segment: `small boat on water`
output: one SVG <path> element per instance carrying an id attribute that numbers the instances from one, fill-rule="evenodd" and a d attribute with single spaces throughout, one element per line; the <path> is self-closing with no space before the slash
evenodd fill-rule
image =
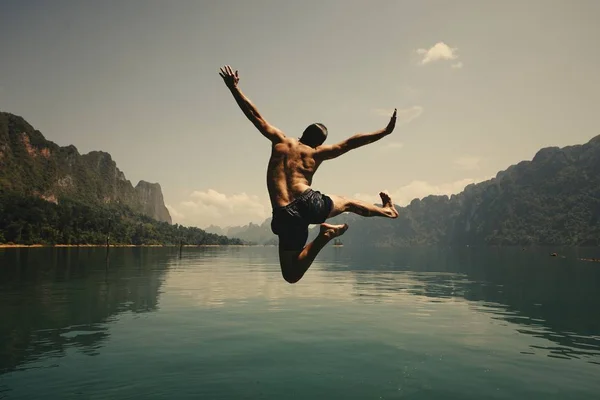
<path id="1" fill-rule="evenodd" d="M 339 239 L 335 239 L 334 242 L 333 246 L 336 247 L 343 247 L 343 243 Z"/>

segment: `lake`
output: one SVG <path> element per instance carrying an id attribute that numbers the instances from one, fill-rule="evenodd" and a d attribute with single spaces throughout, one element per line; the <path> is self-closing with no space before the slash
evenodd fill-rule
<path id="1" fill-rule="evenodd" d="M 581 261 L 577 258 L 600 257 L 600 249 L 470 248 L 357 249 L 326 247 L 301 282 L 289 286 L 280 276 L 276 247 L 184 248 L 180 256 L 177 248 L 115 248 L 108 254 L 101 248 L 56 248 L 0 249 L 0 398 L 15 399 L 523 399 L 592 399 L 600 395 L 600 263 Z M 549 257 L 550 251 L 558 251 L 560 257 Z"/>

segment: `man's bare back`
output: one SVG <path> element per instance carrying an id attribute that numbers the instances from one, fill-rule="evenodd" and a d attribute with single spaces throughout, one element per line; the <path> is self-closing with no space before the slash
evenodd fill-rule
<path id="1" fill-rule="evenodd" d="M 290 203 L 311 187 L 313 177 L 320 164 L 315 158 L 315 149 L 302 143 L 296 139 L 287 137 L 282 141 L 271 146 L 272 150 L 267 170 L 267 185 L 272 206 L 275 207 L 281 207 Z"/>
<path id="2" fill-rule="evenodd" d="M 326 160 L 334 159 L 351 150 L 376 141 L 392 133 L 396 120 L 396 109 L 386 128 L 371 133 L 357 134 L 341 142 L 330 145 L 323 144 L 327 135 L 327 129 L 320 123 L 310 125 L 299 140 L 286 136 L 282 131 L 268 123 L 238 87 L 239 79 L 238 71 L 234 72 L 228 65 L 220 69 L 220 74 L 239 106 L 246 116 L 264 136 L 272 142 L 272 150 L 267 170 L 267 185 L 273 210 L 272 231 L 279 236 L 279 254 L 283 278 L 290 283 L 298 282 L 304 275 L 320 250 L 333 238 L 341 235 L 348 229 L 348 225 L 333 225 L 325 223 L 326 220 L 344 212 L 352 212 L 366 217 L 377 216 L 397 219 L 398 214 L 389 195 L 381 192 L 382 207 L 361 201 L 334 195 L 325 195 L 311 188 L 313 177 L 319 166 Z M 313 242 L 306 244 L 310 224 L 320 224 L 320 233 Z"/>

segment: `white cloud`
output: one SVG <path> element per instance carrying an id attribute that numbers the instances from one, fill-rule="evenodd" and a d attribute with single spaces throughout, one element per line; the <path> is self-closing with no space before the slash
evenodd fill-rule
<path id="1" fill-rule="evenodd" d="M 451 68 L 459 69 L 463 67 L 463 63 L 459 61 L 459 62 L 456 63 L 451 65 Z"/>
<path id="2" fill-rule="evenodd" d="M 397 109 L 397 124 L 406 124 L 419 117 L 424 111 L 423 107 L 419 106 L 414 106 L 404 109 Z M 392 109 L 377 109 L 373 110 L 375 114 L 386 117 L 391 118 L 394 110 Z"/>
<path id="3" fill-rule="evenodd" d="M 383 190 L 390 194 L 395 205 L 404 206 L 410 203 L 413 199 L 417 198 L 421 199 L 429 195 L 449 195 L 459 193 L 469 184 L 482 181 L 485 179 L 477 180 L 470 178 L 466 178 L 460 180 L 436 185 L 425 181 L 413 181 L 406 185 L 393 190 Z M 378 194 L 373 195 L 361 193 L 357 193 L 352 197 L 371 203 L 382 203 Z"/>
<path id="4" fill-rule="evenodd" d="M 475 170 L 480 168 L 481 157 L 468 156 L 464 156 L 456 159 L 452 162 L 460 169 L 465 170 Z"/>
<path id="5" fill-rule="evenodd" d="M 421 48 L 417 50 L 417 53 L 423 57 L 420 62 L 421 66 L 427 64 L 441 60 L 454 60 L 458 58 L 457 52 L 458 48 L 452 48 L 442 42 L 438 42 L 432 47 L 428 49 Z M 462 63 L 459 61 L 460 67 L 457 68 L 462 67 Z"/>
<path id="6" fill-rule="evenodd" d="M 182 222 L 186 225 L 204 227 L 213 224 L 223 227 L 251 222 L 259 223 L 264 221 L 270 214 L 270 206 L 256 195 L 249 195 L 245 193 L 241 193 L 229 195 L 218 192 L 212 189 L 204 191 L 194 191 L 190 196 L 189 200 L 181 202 L 181 206 L 184 210 L 185 217 Z"/>

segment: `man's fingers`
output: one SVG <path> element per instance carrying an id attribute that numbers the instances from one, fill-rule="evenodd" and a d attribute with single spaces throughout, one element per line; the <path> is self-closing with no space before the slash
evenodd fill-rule
<path id="1" fill-rule="evenodd" d="M 239 80 L 239 73 L 237 69 L 234 73 L 230 65 L 226 65 L 220 68 L 220 70 L 219 75 L 227 82 L 233 83 L 237 83 L 236 80 Z"/>

